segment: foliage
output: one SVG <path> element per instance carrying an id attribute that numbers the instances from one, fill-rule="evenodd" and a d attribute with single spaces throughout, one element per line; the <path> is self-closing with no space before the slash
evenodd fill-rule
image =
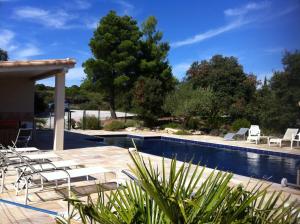
<path id="1" fill-rule="evenodd" d="M 173 133 L 176 135 L 190 135 L 191 133 L 189 131 L 183 130 L 179 130 Z"/>
<path id="2" fill-rule="evenodd" d="M 49 106 L 48 105 L 54 101 L 54 93 L 55 89 L 54 87 L 46 86 L 43 84 L 36 84 L 35 87 L 35 99 L 34 104 L 35 112 L 36 114 L 41 113 L 48 111 Z"/>
<path id="3" fill-rule="evenodd" d="M 199 128 L 200 127 L 200 123 L 201 123 L 199 119 L 194 117 L 191 117 L 191 119 L 190 117 L 186 123 L 186 128 L 188 129 L 192 129 L 194 130 Z"/>
<path id="4" fill-rule="evenodd" d="M 212 117 L 216 117 L 220 115 L 229 115 L 232 120 L 242 117 L 244 113 L 245 106 L 251 101 L 256 90 L 257 81 L 255 76 L 246 74 L 243 70 L 243 68 L 235 57 L 225 57 L 221 55 L 215 55 L 209 60 L 198 61 L 193 63 L 187 72 L 186 79 L 196 87 L 206 88 L 210 87 L 216 96 L 216 102 L 214 105 L 212 112 Z"/>
<path id="5" fill-rule="evenodd" d="M 214 106 L 214 102 L 215 98 L 214 93 L 210 90 L 212 89 L 194 88 L 190 83 L 184 83 L 179 85 L 177 89 L 169 94 L 166 98 L 164 106 L 165 110 L 175 116 L 184 118 L 185 126 L 188 120 L 194 116 L 201 116 L 205 118 L 209 117 Z"/>
<path id="6" fill-rule="evenodd" d="M 84 129 L 97 130 L 101 128 L 100 123 L 100 122 L 96 116 L 92 115 L 89 115 L 85 116 L 86 117 L 80 119 L 80 120 L 77 124 L 78 127 L 82 129 Z"/>
<path id="7" fill-rule="evenodd" d="M 170 48 L 168 42 L 162 42 L 163 33 L 156 30 L 157 22 L 155 16 L 151 16 L 142 24 L 141 31 L 143 35 L 140 44 L 140 50 L 138 71 L 139 77 L 133 89 L 133 105 L 139 117 L 145 121 L 146 125 L 153 126 L 157 118 L 163 114 L 162 107 L 165 96 L 169 91 L 173 90 L 176 82 L 172 74 L 171 68 L 167 59 L 167 55 Z"/>
<path id="8" fill-rule="evenodd" d="M 0 48 L 0 61 L 7 61 L 8 59 L 8 55 L 7 51 L 4 50 Z"/>
<path id="9" fill-rule="evenodd" d="M 187 223 L 206 223 L 223 224 L 250 223 L 254 224 L 277 223 L 299 223 L 300 219 L 300 208 L 297 201 L 291 201 L 289 197 L 284 198 L 281 192 L 269 192 L 268 187 L 264 187 L 262 183 L 253 187 L 240 185 L 236 187 L 230 187 L 229 184 L 232 178 L 232 174 L 214 170 L 208 174 L 204 167 L 196 166 L 191 163 L 179 163 L 174 159 L 172 160 L 168 170 L 163 158 L 160 171 L 149 159 L 148 163 L 137 153 L 133 153 L 129 152 L 134 165 L 129 167 L 136 177 L 137 181 L 127 182 L 125 186 L 113 191 L 105 199 L 105 194 L 100 191 L 98 196 L 98 200 L 94 202 L 89 198 L 87 203 L 82 202 L 75 197 L 67 199 L 68 203 L 74 207 L 72 214 L 79 213 L 82 223 L 155 223 Z M 66 219 L 58 218 L 57 223 L 71 223 L 72 219 Z"/>
<path id="10" fill-rule="evenodd" d="M 94 110 L 103 109 L 101 110 L 108 108 L 104 103 L 103 98 L 103 94 L 94 91 L 87 86 L 85 82 L 80 86 L 74 85 L 70 87 L 65 87 L 66 100 L 70 105 L 72 109 Z M 54 87 L 46 86 L 42 84 L 35 84 L 35 113 L 41 113 L 47 111 L 48 105 L 54 101 L 54 95 L 55 89 Z"/>
<path id="11" fill-rule="evenodd" d="M 137 59 L 138 55 L 138 42 L 141 34 L 137 25 L 137 22 L 128 16 L 118 16 L 115 11 L 110 11 L 106 16 L 101 19 L 99 25 L 94 32 L 94 36 L 91 39 L 89 45 L 94 56 L 83 63 L 84 70 L 87 75 L 87 79 L 91 82 L 95 90 L 101 90 L 107 103 L 109 104 L 112 118 L 116 118 L 115 109 L 115 100 L 116 96 L 129 89 L 133 84 L 136 74 L 135 68 L 138 61 Z"/>
<path id="12" fill-rule="evenodd" d="M 266 81 L 260 90 L 258 90 L 256 108 L 254 104 L 253 106 L 257 111 L 257 116 L 259 121 L 263 127 L 270 130 L 274 132 L 283 132 L 289 127 L 299 127 L 300 123 L 300 104 L 299 106 L 300 98 L 300 51 L 296 51 L 292 53 L 286 52 L 282 60 L 284 70 L 280 72 L 276 71 L 268 82 Z"/>
<path id="13" fill-rule="evenodd" d="M 161 113 L 161 107 L 163 99 L 163 93 L 162 84 L 158 79 L 152 78 L 140 77 L 137 81 L 134 88 L 134 101 L 135 111 L 138 115 L 139 117 L 145 121 L 146 126 L 152 126 L 154 125 L 156 120 Z"/>
<path id="14" fill-rule="evenodd" d="M 104 130 L 109 131 L 115 131 L 120 130 L 126 128 L 126 126 L 124 122 L 116 120 L 114 120 L 108 123 L 109 124 L 104 125 Z"/>
<path id="15" fill-rule="evenodd" d="M 45 127 L 46 123 L 47 125 L 47 120 L 43 118 L 35 118 L 34 121 L 35 119 L 35 123 L 36 127 L 40 129 Z"/>
<path id="16" fill-rule="evenodd" d="M 143 122 L 139 120 L 132 119 L 128 119 L 127 121 L 126 119 L 125 126 L 128 127 L 139 127 L 143 126 Z"/>
<path id="17" fill-rule="evenodd" d="M 244 119 L 239 119 L 235 120 L 232 124 L 232 126 L 231 126 L 233 131 L 237 131 L 241 128 L 249 128 L 251 124 L 248 120 L 243 118 Z"/>

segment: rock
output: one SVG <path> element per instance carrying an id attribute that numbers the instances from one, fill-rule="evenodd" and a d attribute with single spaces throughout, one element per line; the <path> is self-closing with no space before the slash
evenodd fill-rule
<path id="1" fill-rule="evenodd" d="M 179 129 L 169 128 L 165 128 L 164 130 L 166 133 L 173 134 L 179 131 Z"/>
<path id="2" fill-rule="evenodd" d="M 137 131 L 137 128 L 135 127 L 128 127 L 124 130 L 132 132 L 133 131 Z"/>
<path id="3" fill-rule="evenodd" d="M 200 131 L 194 131 L 193 130 L 192 135 L 201 135 L 204 134 Z"/>

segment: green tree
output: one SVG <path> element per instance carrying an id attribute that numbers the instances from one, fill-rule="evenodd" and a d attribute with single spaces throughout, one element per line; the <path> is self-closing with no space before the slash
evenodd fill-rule
<path id="1" fill-rule="evenodd" d="M 174 116 L 184 118 L 184 125 L 186 125 L 190 118 L 195 116 L 199 116 L 208 120 L 212 120 L 209 118 L 211 117 L 213 108 L 214 108 L 215 96 L 211 89 L 198 88 L 194 88 L 190 83 L 183 83 L 174 91 L 169 93 L 169 94 L 166 98 L 164 106 L 165 111 L 170 113 Z M 208 126 L 211 126 L 210 121 Z"/>
<path id="2" fill-rule="evenodd" d="M 146 126 L 153 126 L 155 122 L 155 121 L 161 113 L 161 106 L 164 99 L 164 94 L 161 81 L 155 78 L 151 78 L 142 76 L 136 81 L 134 89 L 134 99 L 135 111 L 139 116 L 141 118 L 144 120 Z"/>
<path id="3" fill-rule="evenodd" d="M 4 50 L 0 48 L 0 61 L 7 61 L 8 59 L 8 55 L 7 51 Z"/>
<path id="4" fill-rule="evenodd" d="M 217 97 L 217 102 L 212 113 L 223 115 L 229 115 L 232 121 L 243 116 L 245 112 L 245 106 L 252 100 L 256 90 L 257 81 L 255 75 L 248 75 L 243 71 L 243 67 L 238 62 L 237 58 L 233 57 L 225 57 L 221 55 L 214 55 L 211 59 L 193 63 L 187 72 L 186 79 L 196 87 L 208 88 L 209 86 L 214 91 Z"/>
<path id="5" fill-rule="evenodd" d="M 278 71 L 273 74 L 268 83 L 265 83 L 259 91 L 258 89 L 258 95 L 257 99 L 258 111 L 257 115 L 259 120 L 263 127 L 273 132 L 278 133 L 282 133 L 289 127 L 300 127 L 300 104 L 299 106 L 300 98 L 300 54 L 299 50 L 294 52 L 286 52 L 283 57 L 282 62 L 284 67 L 283 71 Z"/>
<path id="6" fill-rule="evenodd" d="M 98 28 L 94 31 L 94 35 L 90 41 L 89 45 L 93 54 L 93 58 L 88 59 L 83 65 L 87 77 L 98 91 L 101 91 L 104 95 L 104 99 L 109 105 L 112 117 L 116 119 L 115 106 L 116 102 L 115 102 L 117 95 L 122 94 L 123 92 L 131 89 L 136 78 L 136 69 L 138 61 L 139 43 L 138 44 L 141 34 L 135 20 L 128 16 L 118 16 L 115 11 L 110 11 L 106 16 L 101 19 Z"/>
<path id="7" fill-rule="evenodd" d="M 168 92 L 174 89 L 176 81 L 172 74 L 171 68 L 167 59 L 168 52 L 170 48 L 168 43 L 162 41 L 163 33 L 157 30 L 157 21 L 154 16 L 150 16 L 142 25 L 141 29 L 143 34 L 142 39 L 140 42 L 140 52 L 139 57 L 140 61 L 138 71 L 139 77 L 135 85 L 133 93 L 133 104 L 138 115 L 149 125 L 153 124 L 157 118 L 163 114 L 162 106 L 165 97 Z"/>

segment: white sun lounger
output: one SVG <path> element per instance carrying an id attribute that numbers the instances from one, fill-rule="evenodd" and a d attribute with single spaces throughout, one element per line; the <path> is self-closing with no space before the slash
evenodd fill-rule
<path id="1" fill-rule="evenodd" d="M 16 192 L 18 193 L 19 189 L 19 185 L 20 181 L 24 181 L 25 195 L 25 204 L 27 204 L 28 200 L 28 192 L 29 184 L 33 175 L 39 175 L 41 179 L 41 184 L 42 190 L 44 185 L 44 181 L 55 181 L 57 186 L 57 181 L 60 180 L 67 180 L 68 186 L 68 193 L 70 197 L 71 189 L 71 178 L 80 177 L 86 177 L 88 181 L 89 174 L 90 175 L 102 174 L 111 173 L 116 173 L 113 171 L 109 170 L 102 167 L 94 167 L 82 168 L 67 170 L 62 170 L 64 169 L 57 170 L 41 171 L 34 168 L 22 155 L 17 152 L 15 152 L 16 154 L 24 164 L 26 164 L 28 171 L 24 172 L 20 172 L 20 176 L 16 182 Z"/>
<path id="2" fill-rule="evenodd" d="M 27 147 L 25 148 L 15 148 L 16 151 L 20 153 L 24 153 L 35 152 L 41 151 L 37 148 L 35 147 Z M 1 149 L 2 152 L 8 153 L 13 152 L 9 149 Z"/>
<path id="3" fill-rule="evenodd" d="M 78 160 L 59 160 L 61 161 L 56 161 L 43 163 L 31 165 L 35 168 L 34 169 L 41 171 L 44 170 L 54 170 L 58 168 L 63 168 L 76 167 L 81 164 L 80 163 Z M 1 179 L 0 193 L 2 193 L 5 185 L 5 176 L 6 174 L 5 169 L 1 168 L 1 175 L 2 181 Z M 20 165 L 22 166 L 17 166 L 17 180 L 20 175 L 20 172 L 24 172 L 27 168 L 27 166 L 24 166 Z"/>
<path id="4" fill-rule="evenodd" d="M 58 160 L 60 161 L 47 162 L 39 164 L 31 165 L 37 170 L 41 170 L 39 171 L 46 170 L 61 168 L 74 167 L 81 165 L 80 164 L 79 160 Z M 26 169 L 26 166 L 22 167 L 19 168 L 22 170 L 22 171 Z"/>
<path id="5" fill-rule="evenodd" d="M 31 154 L 22 154 L 22 156 L 31 160 L 39 160 L 37 159 L 43 160 L 50 159 L 59 158 L 61 157 L 57 155 L 57 154 L 49 152 L 45 153 Z"/>
<path id="6" fill-rule="evenodd" d="M 239 136 L 244 138 L 242 139 L 245 139 L 246 135 L 246 133 L 247 133 L 249 129 L 247 128 L 241 128 L 235 133 L 228 133 L 224 136 L 224 140 L 229 141 L 237 140 L 235 138 Z"/>
<path id="7" fill-rule="evenodd" d="M 288 128 L 285 133 L 283 137 L 284 138 L 270 138 L 268 144 L 269 142 L 269 146 L 273 145 L 271 144 L 280 145 L 278 146 L 282 147 L 282 142 L 287 142 L 287 141 L 291 142 L 291 149 L 292 147 L 293 141 L 295 138 L 297 134 L 299 129 Z"/>

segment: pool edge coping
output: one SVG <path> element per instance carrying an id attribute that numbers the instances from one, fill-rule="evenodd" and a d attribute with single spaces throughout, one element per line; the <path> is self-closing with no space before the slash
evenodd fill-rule
<path id="1" fill-rule="evenodd" d="M 160 135 L 146 136 L 136 134 L 126 133 L 118 133 L 114 134 L 109 134 L 93 135 L 96 137 L 130 137 L 144 139 L 158 139 L 171 140 L 176 142 L 185 143 L 189 143 L 206 146 L 211 147 L 227 149 L 234 150 L 239 150 L 245 152 L 250 152 L 265 155 L 279 156 L 289 158 L 300 159 L 300 154 L 291 153 L 287 152 L 281 152 L 268 149 L 257 148 L 253 147 L 245 147 L 226 144 L 217 143 L 211 142 L 207 142 L 199 140 L 195 140 L 180 138 L 173 137 Z"/>

